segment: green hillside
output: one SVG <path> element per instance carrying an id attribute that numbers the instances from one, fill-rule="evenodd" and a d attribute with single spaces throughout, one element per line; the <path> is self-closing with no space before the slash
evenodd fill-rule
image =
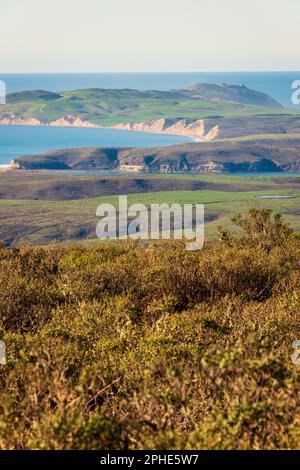
<path id="1" fill-rule="evenodd" d="M 45 122 L 55 120 L 65 115 L 75 115 L 84 120 L 103 125 L 109 125 L 133 121 L 142 121 L 151 119 L 184 117 L 197 119 L 207 117 L 244 115 L 245 114 L 284 112 L 281 105 L 267 95 L 242 87 L 234 86 L 230 87 L 202 84 L 200 90 L 195 89 L 162 91 L 145 91 L 122 89 L 91 89 L 70 91 L 57 94 L 43 91 L 23 92 L 8 95 L 7 105 L 1 107 L 1 115 L 12 114 L 26 119 L 35 118 Z"/>

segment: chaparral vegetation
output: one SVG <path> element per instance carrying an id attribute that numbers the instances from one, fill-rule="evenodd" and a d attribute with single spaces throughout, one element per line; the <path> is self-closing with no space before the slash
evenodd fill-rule
<path id="1" fill-rule="evenodd" d="M 291 360 L 293 342 L 300 337 L 300 239 L 279 216 L 266 209 L 252 209 L 249 214 L 235 217 L 240 231 L 232 232 L 219 228 L 219 239 L 206 244 L 202 251 L 186 252 L 184 242 L 159 242 L 143 246 L 136 243 L 99 244 L 94 246 L 67 245 L 0 247 L 0 339 L 6 342 L 7 363 L 0 366 L 0 449 L 295 449 L 300 447 L 300 366 Z"/>

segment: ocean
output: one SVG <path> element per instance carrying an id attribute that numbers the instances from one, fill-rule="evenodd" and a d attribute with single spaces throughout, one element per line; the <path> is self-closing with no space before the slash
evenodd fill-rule
<path id="1" fill-rule="evenodd" d="M 14 158 L 19 156 L 40 154 L 52 150 L 56 150 L 68 148 L 91 147 L 161 147 L 192 141 L 189 137 L 147 133 L 112 129 L 84 128 L 52 127 L 34 126 L 0 126 L 0 167 L 6 166 Z"/>
<path id="2" fill-rule="evenodd" d="M 194 72 L 172 73 L 95 73 L 42 74 L 8 74 L 0 72 L 0 79 L 6 83 L 7 91 L 9 93 L 25 90 L 34 90 L 39 89 L 56 92 L 84 88 L 131 88 L 143 90 L 155 89 L 160 90 L 178 89 L 186 87 L 198 82 L 203 82 L 221 84 L 223 83 L 243 85 L 256 90 L 267 93 L 286 107 L 293 107 L 291 100 L 292 91 L 291 84 L 296 80 L 300 80 L 300 72 Z"/>

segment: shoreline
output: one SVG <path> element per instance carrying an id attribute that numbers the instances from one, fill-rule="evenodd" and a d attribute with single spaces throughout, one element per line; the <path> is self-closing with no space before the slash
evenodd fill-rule
<path id="1" fill-rule="evenodd" d="M 194 177 L 197 176 L 216 176 L 249 177 L 287 177 L 294 176 L 300 178 L 300 172 L 294 171 L 263 172 L 222 172 L 208 172 L 210 171 L 197 172 L 193 171 L 187 172 L 182 171 L 166 173 L 153 172 L 139 172 L 112 170 L 77 170 L 69 169 L 71 170 L 37 169 L 21 169 L 9 168 L 5 169 L 0 167 L 0 173 L 12 172 L 19 175 L 25 173 L 29 174 L 50 175 L 56 176 L 65 174 L 82 176 L 89 175 L 116 176 L 129 175 L 136 176 L 137 174 L 141 176 L 153 177 L 162 175 L 167 176 L 181 175 Z"/>

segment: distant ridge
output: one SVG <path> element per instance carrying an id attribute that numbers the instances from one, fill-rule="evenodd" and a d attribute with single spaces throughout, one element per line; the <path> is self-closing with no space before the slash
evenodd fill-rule
<path id="1" fill-rule="evenodd" d="M 25 156 L 12 161 L 11 168 L 18 170 L 81 170 L 118 171 L 136 173 L 174 173 L 178 172 L 195 173 L 209 172 L 213 173 L 228 172 L 263 172 L 300 171 L 300 138 L 292 136 L 288 139 L 264 138 L 254 141 L 249 136 L 242 141 L 220 140 L 215 142 L 184 144 L 163 148 L 88 148 L 68 149 L 50 152 L 37 156 Z"/>
<path id="2" fill-rule="evenodd" d="M 96 98 L 99 93 L 107 95 L 109 97 L 130 98 L 167 99 L 173 99 L 186 96 L 201 101 L 209 100 L 261 106 L 265 106 L 273 108 L 282 108 L 281 104 L 266 94 L 249 88 L 243 85 L 232 85 L 224 84 L 220 85 L 207 83 L 196 83 L 185 89 L 165 91 L 155 90 L 119 89 L 107 89 L 95 88 L 75 90 L 74 92 L 66 92 L 56 93 L 43 90 L 21 91 L 6 95 L 8 104 L 19 103 L 38 100 L 47 101 L 58 100 L 64 97 L 64 94 L 74 93 L 76 98 L 76 90 L 81 96 L 83 92 L 87 99 L 91 99 Z"/>
<path id="3" fill-rule="evenodd" d="M 63 97 L 60 94 L 43 90 L 36 90 L 32 91 L 24 91 L 12 93 L 7 95 L 7 102 L 11 104 L 16 103 L 37 100 L 48 101 L 61 99 L 59 98 Z"/>

